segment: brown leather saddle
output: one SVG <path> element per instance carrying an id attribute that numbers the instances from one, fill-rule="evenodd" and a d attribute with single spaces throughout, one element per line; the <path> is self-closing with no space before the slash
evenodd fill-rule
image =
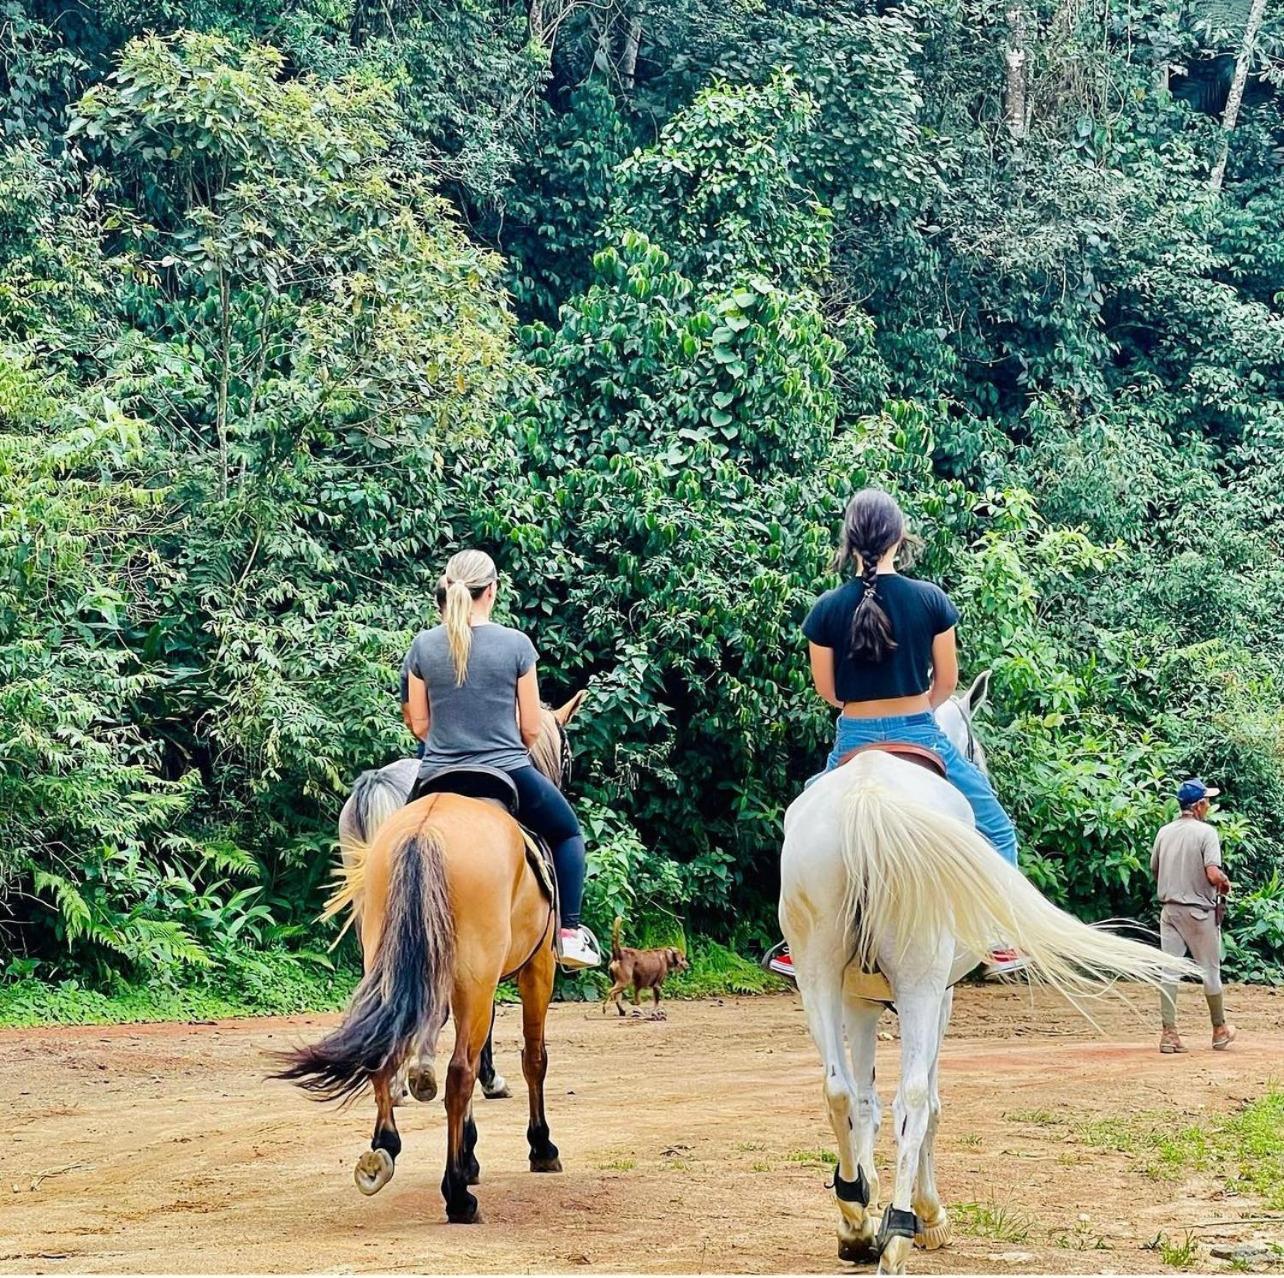
<path id="1" fill-rule="evenodd" d="M 407 802 L 435 793 L 449 793 L 497 803 L 517 821 L 525 843 L 527 860 L 539 883 L 556 908 L 556 881 L 553 869 L 551 851 L 543 839 L 521 822 L 517 788 L 510 776 L 500 769 L 482 765 L 443 768 L 425 777 L 417 778 Z"/>
<path id="2" fill-rule="evenodd" d="M 938 753 L 930 748 L 907 742 L 889 741 L 872 743 L 857 747 L 843 755 L 837 763 L 840 767 L 859 755 L 874 751 L 881 751 L 928 769 L 942 778 L 946 778 L 946 769 L 944 761 Z"/>

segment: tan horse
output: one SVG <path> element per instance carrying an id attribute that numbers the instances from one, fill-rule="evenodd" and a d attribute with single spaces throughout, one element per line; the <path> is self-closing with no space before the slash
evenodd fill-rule
<path id="1" fill-rule="evenodd" d="M 338 826 L 341 866 L 336 876 L 341 883 L 334 900 L 351 905 L 351 914 L 331 948 L 337 945 L 349 926 L 355 925 L 360 938 L 360 899 L 353 889 L 352 870 L 383 823 L 407 804 L 421 766 L 416 758 L 408 758 L 361 773 L 340 813 Z M 565 729 L 579 710 L 587 690 L 581 690 L 558 710 L 542 706 L 540 735 L 530 749 L 533 763 L 560 790 L 569 776 L 571 758 Z M 435 1042 L 424 1042 L 410 1055 L 393 1085 L 394 1104 L 401 1104 L 408 1093 L 423 1101 L 432 1101 L 437 1093 L 431 1061 L 435 1053 Z M 492 1100 L 511 1096 L 507 1080 L 495 1070 L 491 1040 L 488 1036 L 480 1061 L 479 1080 L 483 1094 Z M 321 919 L 332 917 L 337 909 L 327 908 Z"/>
<path id="2" fill-rule="evenodd" d="M 528 1156 L 532 1172 L 561 1171 L 557 1147 L 551 1142 L 544 1107 L 544 1082 L 547 1066 L 544 1028 L 556 964 L 553 944 L 556 922 L 551 902 L 528 862 L 523 834 L 514 818 L 499 803 L 447 793 L 433 793 L 416 800 L 387 817 L 366 843 L 355 842 L 346 849 L 343 885 L 326 908 L 333 915 L 359 900 L 359 925 L 366 970 L 339 1028 L 320 1042 L 287 1055 L 287 1066 L 279 1075 L 326 1099 L 353 1098 L 369 1084 L 375 1092 L 377 1114 L 370 1150 L 359 1158 L 354 1177 L 362 1193 L 374 1194 L 391 1179 L 401 1146 L 393 1111 L 394 1079 L 417 1043 L 434 1044 L 450 1012 L 455 1020 L 455 1044 L 446 1076 L 447 1156 L 442 1186 L 449 1221 L 468 1224 L 479 1219 L 477 1199 L 468 1190 L 479 1178 L 471 1100 L 499 981 L 515 977 L 523 1010 L 523 1070 L 529 1093 Z M 436 1092 L 435 1064 L 429 1051 L 419 1062 L 416 1093 Z M 561 722 L 578 708 L 579 696 L 551 716 Z"/>

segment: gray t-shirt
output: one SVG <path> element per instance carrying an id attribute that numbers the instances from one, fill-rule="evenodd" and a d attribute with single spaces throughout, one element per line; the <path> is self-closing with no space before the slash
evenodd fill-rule
<path id="1" fill-rule="evenodd" d="M 531 641 L 519 631 L 492 622 L 474 626 L 467 672 L 463 685 L 457 686 L 445 628 L 441 625 L 418 632 L 407 656 L 407 670 L 426 684 L 431 722 L 420 774 L 426 776 L 450 766 L 477 764 L 508 770 L 531 765 L 530 755 L 521 740 L 517 719 L 517 680 L 534 666 L 538 655 Z"/>
<path id="2" fill-rule="evenodd" d="M 1220 839 L 1215 829 L 1207 823 L 1192 817 L 1181 817 L 1160 828 L 1154 843 L 1150 861 L 1152 874 L 1156 876 L 1158 898 L 1163 903 L 1183 904 L 1203 908 L 1214 908 L 1217 903 L 1217 890 L 1207 879 L 1206 866 L 1221 866 Z"/>

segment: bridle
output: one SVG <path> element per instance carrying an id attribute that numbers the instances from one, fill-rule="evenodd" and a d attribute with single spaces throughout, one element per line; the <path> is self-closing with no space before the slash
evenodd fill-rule
<path id="1" fill-rule="evenodd" d="M 564 789 L 566 784 L 571 780 L 573 766 L 573 753 L 570 748 L 568 735 L 564 724 L 559 720 L 555 719 L 559 738 L 559 789 Z"/>
<path id="2" fill-rule="evenodd" d="M 955 702 L 964 726 L 966 741 L 964 756 L 968 762 L 977 765 L 977 751 L 978 743 L 974 732 L 969 714 L 964 710 L 957 697 L 950 699 Z"/>

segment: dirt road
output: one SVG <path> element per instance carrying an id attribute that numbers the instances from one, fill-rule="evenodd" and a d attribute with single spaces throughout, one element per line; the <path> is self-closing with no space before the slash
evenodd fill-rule
<path id="1" fill-rule="evenodd" d="M 667 1005 L 667 1021 L 621 1020 L 584 1005 L 558 1005 L 551 1016 L 550 1122 L 567 1171 L 558 1177 L 526 1172 L 525 1098 L 479 1103 L 482 1225 L 446 1226 L 439 1191 L 445 1141 L 440 1103 L 398 1110 L 405 1146 L 394 1181 L 375 1199 L 362 1199 L 352 1183 L 352 1164 L 368 1142 L 373 1109 L 368 1099 L 343 1113 L 315 1105 L 289 1086 L 264 1082 L 267 1052 L 317 1035 L 334 1018 L 0 1032 L 0 1097 L 9 1135 L 0 1146 L 0 1272 L 149 1271 L 837 1271 L 834 1217 L 822 1154 L 834 1147 L 821 1104 L 819 1071 L 796 995 Z M 1198 1020 L 1198 990 L 1182 991 L 1194 1051 L 1183 1059 L 1159 1056 L 1147 999 L 1144 1022 L 1118 1008 L 1101 1009 L 1102 1037 L 1050 998 L 1011 989 L 964 987 L 943 1061 L 940 1181 L 948 1203 L 982 1205 L 959 1212 L 952 1248 L 914 1257 L 915 1272 L 1153 1272 L 1164 1267 L 1158 1253 L 1141 1249 L 1161 1231 L 1179 1239 L 1195 1224 L 1204 1243 L 1284 1231 L 1284 1224 L 1237 1223 L 1264 1213 L 1251 1199 L 1222 1197 L 1220 1183 L 1204 1175 L 1177 1181 L 1149 1179 L 1133 1155 L 1088 1148 L 1074 1137 L 1065 1119 L 1171 1109 L 1176 1127 L 1234 1107 L 1284 1076 L 1284 992 L 1233 989 L 1227 996 L 1243 1036 L 1233 1053 L 1212 1054 Z M 520 1087 L 517 1011 L 504 1009 L 495 1030 L 498 1066 Z M 880 1042 L 878 1072 L 885 1102 L 896 1085 L 898 1043 Z M 882 1139 L 886 1169 L 891 1141 L 888 1121 Z"/>

